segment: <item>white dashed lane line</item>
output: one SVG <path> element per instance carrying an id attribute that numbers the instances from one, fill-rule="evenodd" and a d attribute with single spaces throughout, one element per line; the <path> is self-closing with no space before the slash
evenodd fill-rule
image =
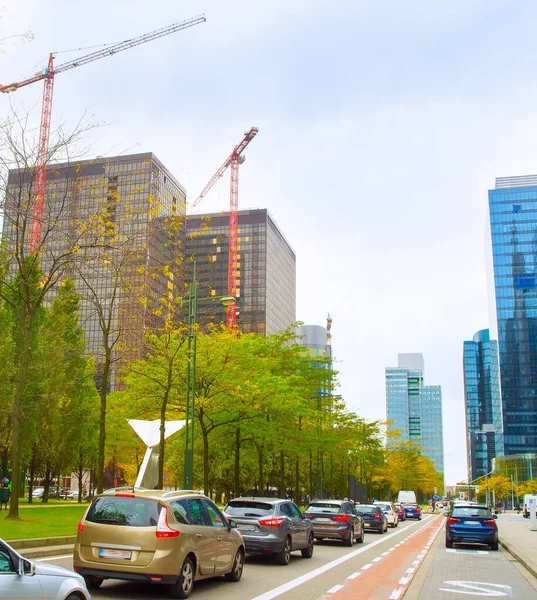
<path id="1" fill-rule="evenodd" d="M 326 592 L 329 594 L 332 594 L 337 592 L 345 586 L 341 584 L 339 584 L 334 586 Z"/>

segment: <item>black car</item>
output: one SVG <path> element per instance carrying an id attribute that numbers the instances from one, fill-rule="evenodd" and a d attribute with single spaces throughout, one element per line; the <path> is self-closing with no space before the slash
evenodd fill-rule
<path id="1" fill-rule="evenodd" d="M 313 527 L 310 520 L 306 518 L 292 501 L 283 499 L 267 498 L 245 497 L 230 500 L 224 508 L 224 515 L 235 520 L 242 535 L 247 553 L 266 554 L 274 554 L 277 564 L 286 565 L 290 562 L 290 553 L 295 550 L 300 550 L 303 558 L 312 558 L 314 546 L 314 538 Z"/>
<path id="2" fill-rule="evenodd" d="M 354 542 L 363 543 L 364 539 L 364 522 L 361 516 L 356 512 L 355 508 L 351 502 L 343 500 L 313 500 L 306 509 L 305 515 L 311 522 L 313 526 L 314 535 L 317 540 L 328 539 L 342 540 L 345 546 L 352 546 Z"/>
<path id="3" fill-rule="evenodd" d="M 363 521 L 365 530 L 375 530 L 382 534 L 387 531 L 388 525 L 387 518 L 383 511 L 381 506 L 377 505 L 372 505 L 360 504 L 355 507 L 357 512 L 361 517 Z"/>

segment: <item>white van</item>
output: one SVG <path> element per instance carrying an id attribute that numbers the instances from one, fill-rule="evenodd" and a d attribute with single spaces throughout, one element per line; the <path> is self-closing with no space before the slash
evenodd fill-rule
<path id="1" fill-rule="evenodd" d="M 529 509 L 529 498 L 535 496 L 535 494 L 525 494 L 523 497 L 523 517 L 528 518 L 529 518 L 530 514 Z M 536 508 L 537 510 L 537 505 Z"/>
<path id="2" fill-rule="evenodd" d="M 405 490 L 401 490 L 398 494 L 397 503 L 413 503 L 413 504 L 417 503 L 416 499 L 416 495 L 414 491 Z"/>

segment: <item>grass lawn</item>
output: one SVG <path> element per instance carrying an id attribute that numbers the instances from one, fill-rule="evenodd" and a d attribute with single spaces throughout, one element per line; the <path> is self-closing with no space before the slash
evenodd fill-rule
<path id="1" fill-rule="evenodd" d="M 87 503 L 65 505 L 57 504 L 45 505 L 38 503 L 33 505 L 21 504 L 19 511 L 19 515 L 22 521 L 15 521 L 6 519 L 7 511 L 0 512 L 0 538 L 6 540 L 63 536 L 76 536 L 78 523 L 87 507 Z"/>

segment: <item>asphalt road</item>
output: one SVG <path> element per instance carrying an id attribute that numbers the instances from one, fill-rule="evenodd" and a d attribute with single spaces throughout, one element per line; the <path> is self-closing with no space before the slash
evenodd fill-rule
<path id="1" fill-rule="evenodd" d="M 416 570 L 416 555 L 424 556 L 423 544 L 442 521 L 437 517 L 428 516 L 421 521 L 406 521 L 383 535 L 366 532 L 365 544 L 356 544 L 350 549 L 336 542 L 317 541 L 312 559 L 303 559 L 298 551 L 293 553 L 290 563 L 284 567 L 275 565 L 269 557 L 248 556 L 241 582 L 230 583 L 221 578 L 197 582 L 191 597 L 197 600 L 259 600 L 270 600 L 275 597 L 284 600 L 316 600 L 324 597 L 337 599 L 339 592 L 358 586 L 365 592 L 365 585 L 368 590 L 367 595 L 356 595 L 355 598 L 389 598 L 389 594 L 396 588 L 398 580 L 405 575 L 408 568 Z M 92 592 L 94 600 L 160 600 L 166 597 L 166 591 L 156 585 L 143 585 L 107 579 L 99 589 Z M 72 569 L 72 557 L 64 557 L 47 561 Z M 380 595 L 375 594 L 376 587 Z"/>

